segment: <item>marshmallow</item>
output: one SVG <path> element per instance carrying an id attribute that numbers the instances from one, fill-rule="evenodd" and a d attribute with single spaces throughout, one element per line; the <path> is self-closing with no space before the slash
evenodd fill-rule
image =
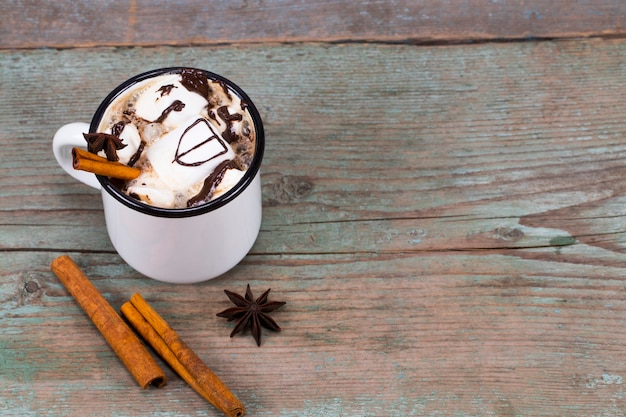
<path id="1" fill-rule="evenodd" d="M 190 91 L 181 84 L 179 75 L 174 74 L 169 76 L 159 77 L 145 87 L 138 98 L 135 107 L 136 115 L 148 121 L 154 122 L 160 118 L 165 110 L 169 108 L 174 102 L 179 101 L 185 105 L 182 109 L 170 111 L 162 122 L 165 127 L 172 128 L 177 126 L 193 115 L 202 114 L 208 104 L 208 100 L 195 92 Z"/>
<path id="2" fill-rule="evenodd" d="M 188 120 L 180 126 L 166 134 L 148 148 L 146 152 L 147 158 L 164 185 L 173 190 L 179 190 L 188 188 L 208 177 L 221 162 L 234 159 L 235 154 L 231 147 L 221 136 L 216 129 L 208 120 L 201 118 L 193 118 Z"/>

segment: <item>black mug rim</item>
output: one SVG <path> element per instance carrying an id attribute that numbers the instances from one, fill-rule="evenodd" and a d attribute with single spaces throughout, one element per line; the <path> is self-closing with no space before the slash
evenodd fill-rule
<path id="1" fill-rule="evenodd" d="M 165 208 L 153 206 L 128 196 L 116 187 L 108 177 L 97 175 L 98 180 L 105 191 L 122 204 L 136 211 L 153 216 L 175 218 L 190 217 L 213 211 L 227 204 L 239 196 L 253 181 L 257 175 L 263 158 L 265 141 L 263 125 L 258 110 L 250 98 L 238 85 L 226 78 L 210 71 L 191 67 L 168 67 L 151 70 L 134 76 L 119 85 L 109 93 L 101 103 L 94 114 L 88 132 L 96 132 L 104 113 L 113 100 L 119 96 L 134 84 L 156 76 L 179 73 L 183 70 L 189 69 L 203 72 L 211 80 L 223 82 L 247 104 L 247 109 L 252 119 L 256 134 L 255 152 L 251 164 L 238 183 L 227 192 L 208 202 L 197 206 L 185 208 Z"/>

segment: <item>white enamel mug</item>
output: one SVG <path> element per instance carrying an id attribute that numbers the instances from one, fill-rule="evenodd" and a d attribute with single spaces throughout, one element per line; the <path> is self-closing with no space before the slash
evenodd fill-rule
<path id="1" fill-rule="evenodd" d="M 70 123 L 60 128 L 53 138 L 53 150 L 56 160 L 68 174 L 87 185 L 101 190 L 106 226 L 112 244 L 123 260 L 140 273 L 156 280 L 172 283 L 196 283 L 214 278 L 228 271 L 240 262 L 252 247 L 259 233 L 262 214 L 260 167 L 264 150 L 264 130 L 258 111 L 248 96 L 234 83 L 214 73 L 204 71 L 209 79 L 223 81 L 246 102 L 256 130 L 256 149 L 251 165 L 242 178 L 232 189 L 208 203 L 190 208 L 170 209 L 155 207 L 129 197 L 112 184 L 109 178 L 73 169 L 71 151 L 72 147 L 87 148 L 83 133 L 95 132 L 107 107 L 117 96 L 137 82 L 159 75 L 179 71 L 183 68 L 164 68 L 137 75 L 120 85 L 107 96 L 96 111 L 90 125 L 86 123 Z"/>

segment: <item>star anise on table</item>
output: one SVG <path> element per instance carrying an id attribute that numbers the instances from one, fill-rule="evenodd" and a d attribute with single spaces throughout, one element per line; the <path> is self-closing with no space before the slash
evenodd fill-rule
<path id="1" fill-rule="evenodd" d="M 116 151 L 126 147 L 127 145 L 122 142 L 122 139 L 114 135 L 103 133 L 87 133 L 83 135 L 88 144 L 88 151 L 96 154 L 101 151 L 105 152 L 106 156 L 109 161 L 118 161 L 119 159 Z"/>
<path id="2" fill-rule="evenodd" d="M 231 338 L 250 324 L 252 334 L 258 346 L 261 346 L 261 326 L 270 330 L 279 332 L 281 329 L 278 325 L 268 314 L 286 304 L 286 302 L 280 302 L 276 301 L 268 302 L 268 297 L 271 290 L 270 288 L 255 300 L 249 284 L 248 283 L 246 291 L 245 297 L 227 290 L 223 290 L 227 296 L 236 306 L 227 309 L 217 314 L 218 317 L 228 318 L 228 321 L 239 320 L 230 334 Z"/>

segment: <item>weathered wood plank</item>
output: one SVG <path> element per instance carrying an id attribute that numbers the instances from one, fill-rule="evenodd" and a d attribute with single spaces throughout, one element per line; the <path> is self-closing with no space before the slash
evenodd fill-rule
<path id="1" fill-rule="evenodd" d="M 29 249 L 29 236 L 41 236 L 34 248 L 41 250 L 75 250 L 79 241 L 87 251 L 112 250 L 106 237 L 84 235 L 88 228 L 104 232 L 98 193 L 66 176 L 57 166 L 50 152 L 50 137 L 62 123 L 87 119 L 107 90 L 134 73 L 147 69 L 159 55 L 163 62 L 188 62 L 224 73 L 240 83 L 257 102 L 265 120 L 268 144 L 263 172 L 264 214 L 263 230 L 253 253 L 295 253 L 412 252 L 551 246 L 551 239 L 581 235 L 576 229 L 520 224 L 519 218 L 567 208 L 592 207 L 614 213 L 596 226 L 595 244 L 622 252 L 623 244 L 620 212 L 626 171 L 622 161 L 626 153 L 623 137 L 626 130 L 621 104 L 626 73 L 623 66 L 626 52 L 622 41 L 593 41 L 526 44 L 442 47 L 388 46 L 257 46 L 245 49 L 215 48 L 129 50 L 39 51 L 2 54 L 4 72 L 0 103 L 4 159 L 0 163 L 0 206 L 6 212 L 4 249 Z M 28 68 L 27 90 L 33 91 L 46 82 L 55 92 L 50 96 L 21 94 L 23 71 Z M 66 229 L 64 236 L 43 232 L 49 228 Z M 67 61 L 77 61 L 72 67 L 62 67 Z M 30 109 L 47 109 L 34 115 Z"/>
<path id="2" fill-rule="evenodd" d="M 478 0 L 454 2 L 393 0 L 339 1 L 214 1 L 188 0 L 166 1 L 129 0 L 112 2 L 59 0 L 40 2 L 25 0 L 6 0 L 0 6 L 0 48 L 18 48 L 98 46 L 198 45 L 232 43 L 333 41 L 435 42 L 594 36 L 623 36 L 626 28 L 626 4 L 620 0 L 607 0 L 576 2 L 565 0 L 504 1 Z"/>
<path id="3" fill-rule="evenodd" d="M 0 360 L 0 413 L 23 416 L 116 415 L 136 416 L 219 415 L 166 368 L 170 383 L 162 390 L 141 391 L 47 266 L 54 257 L 69 252 L 116 309 L 135 292 L 141 292 L 234 390 L 254 416 L 372 416 L 429 415 L 566 416 L 623 414 L 623 379 L 625 375 L 626 260 L 623 222 L 626 124 L 621 105 L 626 77 L 626 42 L 595 40 L 430 47 L 406 45 L 277 45 L 273 46 L 5 51 L 0 54 L 0 147 Z M 115 83 L 155 65 L 182 63 L 209 68 L 239 82 L 259 105 L 267 126 L 268 146 L 263 170 L 264 218 L 260 238 L 243 262 L 223 277 L 201 284 L 176 286 L 145 279 L 120 260 L 106 239 L 98 193 L 72 180 L 57 167 L 49 147 L 53 131 L 65 122 L 87 119 L 102 97 Z M 274 299 L 289 303 L 273 315 L 284 329 L 280 334 L 265 333 L 261 349 L 247 336 L 228 338 L 232 325 L 214 315 L 229 305 L 222 289 L 242 291 L 249 282 L 256 291 L 271 287 Z"/>
<path id="4" fill-rule="evenodd" d="M 409 411 L 432 414 L 444 409 L 467 415 L 501 415 L 503 409 L 515 410 L 510 415 L 575 415 L 614 411 L 624 373 L 623 324 L 626 301 L 623 290 L 625 270 L 564 264 L 551 275 L 549 263 L 499 256 L 480 257 L 460 253 L 444 256 L 371 256 L 303 257 L 299 260 L 294 256 L 252 257 L 222 279 L 189 287 L 171 286 L 143 279 L 110 255 L 78 254 L 74 256 L 116 309 L 133 291 L 141 291 L 243 399 L 252 415 L 315 415 L 324 409 L 327 415 L 400 415 Z M 2 253 L 2 264 L 27 274 L 2 277 L 0 331 L 13 337 L 2 338 L 3 390 L 1 407 L 33 416 L 47 409 L 54 415 L 76 415 L 92 409 L 104 414 L 146 415 L 215 414 L 200 398 L 168 370 L 169 385 L 161 390 L 140 390 L 80 310 L 45 266 L 56 254 L 19 253 L 10 257 Z M 255 288 L 272 286 L 276 299 L 288 299 L 288 306 L 274 315 L 284 328 L 282 334 L 265 334 L 263 348 L 257 348 L 249 337 L 227 338 L 230 327 L 213 315 L 228 305 L 221 289 L 243 287 L 248 281 Z"/>

